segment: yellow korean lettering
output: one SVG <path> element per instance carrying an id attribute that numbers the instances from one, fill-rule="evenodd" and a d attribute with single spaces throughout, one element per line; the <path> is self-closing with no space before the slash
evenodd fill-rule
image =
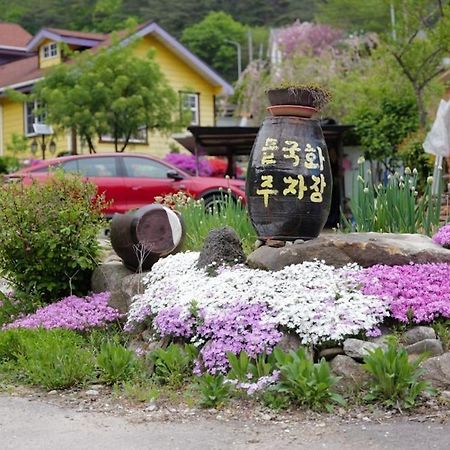
<path id="1" fill-rule="evenodd" d="M 257 189 L 256 193 L 263 196 L 264 206 L 268 208 L 268 204 L 269 196 L 278 194 L 278 190 L 274 189 L 273 188 L 273 176 L 271 175 L 262 175 L 261 178 L 261 188 L 264 188 L 262 189 Z"/>
<path id="2" fill-rule="evenodd" d="M 320 146 L 314 148 L 308 143 L 305 148 L 305 162 L 304 166 L 308 169 L 319 169 L 321 172 L 323 169 L 323 165 L 324 161 L 323 152 Z"/>
<path id="3" fill-rule="evenodd" d="M 310 195 L 311 202 L 319 203 L 323 201 L 323 195 L 322 195 L 327 184 L 326 185 L 325 179 L 323 174 L 320 174 L 320 176 L 312 176 L 312 179 L 314 183 L 310 186 L 310 190 L 315 191 Z"/>
<path id="4" fill-rule="evenodd" d="M 286 141 L 284 142 L 285 146 L 282 148 L 283 154 L 284 152 L 283 157 L 286 159 L 292 159 L 293 161 L 293 167 L 294 167 L 298 166 L 300 162 L 300 157 L 296 154 L 301 151 L 300 150 L 298 142 L 294 141 Z"/>
<path id="5" fill-rule="evenodd" d="M 305 183 L 303 175 L 298 175 L 296 179 L 290 176 L 283 178 L 284 183 L 288 185 L 286 189 L 283 190 L 283 196 L 286 196 L 290 194 L 297 196 L 299 200 L 303 199 L 304 193 L 308 189 L 305 185 Z"/>
<path id="6" fill-rule="evenodd" d="M 262 152 L 261 163 L 262 165 L 266 165 L 275 164 L 276 162 L 275 157 L 275 153 L 278 149 L 277 140 L 273 138 L 267 138 L 264 145 L 261 150 Z"/>

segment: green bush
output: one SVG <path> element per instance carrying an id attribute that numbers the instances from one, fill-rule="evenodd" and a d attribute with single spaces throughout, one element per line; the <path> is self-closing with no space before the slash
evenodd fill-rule
<path id="1" fill-rule="evenodd" d="M 364 398 L 369 401 L 381 400 L 385 405 L 390 407 L 409 408 L 414 407 L 417 396 L 424 391 L 431 391 L 430 383 L 418 380 L 423 371 L 418 368 L 424 357 L 411 362 L 408 359 L 408 354 L 404 348 L 399 348 L 395 339 L 393 338 L 389 340 L 387 349 L 377 348 L 364 357 L 364 369 L 370 373 L 371 379 L 369 383 L 370 387 L 370 391 Z"/>
<path id="2" fill-rule="evenodd" d="M 230 396 L 230 385 L 225 382 L 225 377 L 221 374 L 217 375 L 213 375 L 206 373 L 197 378 L 195 386 L 196 390 L 200 393 L 200 406 L 207 408 L 213 408 L 221 406 Z"/>
<path id="3" fill-rule="evenodd" d="M 300 348 L 297 352 L 291 351 L 287 354 L 278 348 L 274 348 L 274 354 L 280 373 L 280 379 L 274 390 L 282 395 L 287 397 L 294 403 L 300 405 L 304 405 L 312 409 L 319 410 L 325 409 L 331 411 L 333 407 L 333 403 L 345 404 L 343 397 L 331 390 L 337 379 L 331 375 L 329 365 L 323 358 L 320 363 L 314 364 L 307 356 L 303 348 Z M 282 399 L 281 405 L 285 405 L 285 399 Z"/>
<path id="4" fill-rule="evenodd" d="M 241 382 L 249 382 L 249 375 L 251 375 L 253 381 L 263 377 L 271 375 L 276 366 L 275 358 L 273 354 L 268 355 L 264 353 L 259 355 L 254 359 L 250 358 L 246 352 L 242 351 L 238 356 L 230 352 L 227 353 L 227 358 L 230 365 L 230 370 L 226 376 L 230 379 L 235 379 Z"/>
<path id="5" fill-rule="evenodd" d="M 100 249 L 97 236 L 104 223 L 100 211 L 105 205 L 103 197 L 96 197 L 96 187 L 77 176 L 64 174 L 58 171 L 45 183 L 34 183 L 28 186 L 17 183 L 6 184 L 0 191 L 0 242 L 0 272 L 12 282 L 17 294 L 22 291 L 28 295 L 39 295 L 45 301 L 51 301 L 71 293 L 84 295 L 88 287 L 91 273 L 96 264 Z"/>
<path id="6" fill-rule="evenodd" d="M 61 389 L 84 383 L 94 376 L 94 358 L 89 349 L 84 348 L 85 342 L 81 336 L 70 330 L 56 329 L 51 330 L 37 329 L 20 337 L 20 350 L 16 357 L 19 370 L 24 374 L 28 382 L 49 389 Z"/>
<path id="7" fill-rule="evenodd" d="M 24 340 L 28 338 L 34 334 L 34 330 L 24 329 L 13 329 L 9 330 L 4 330 L 0 331 L 0 364 L 9 361 L 17 361 L 18 356 L 23 352 L 23 344 Z"/>
<path id="8" fill-rule="evenodd" d="M 183 346 L 176 344 L 171 344 L 165 349 L 157 349 L 150 354 L 150 359 L 154 366 L 154 374 L 157 380 L 162 384 L 166 384 L 173 387 L 180 387 L 191 374 L 195 357 L 197 356 L 197 349 L 192 345 L 187 344 Z"/>
<path id="9" fill-rule="evenodd" d="M 96 359 L 97 365 L 101 372 L 101 378 L 108 383 L 113 384 L 119 382 L 124 382 L 130 380 L 140 369 L 139 363 L 134 353 L 118 343 L 113 341 L 102 344 L 99 354 L 98 354 Z"/>
<path id="10" fill-rule="evenodd" d="M 0 174 L 5 174 L 17 171 L 20 167 L 20 163 L 18 159 L 14 157 L 10 156 L 0 156 Z"/>

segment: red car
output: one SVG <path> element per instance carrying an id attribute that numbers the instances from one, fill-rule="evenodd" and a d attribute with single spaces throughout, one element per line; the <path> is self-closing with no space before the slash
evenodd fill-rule
<path id="1" fill-rule="evenodd" d="M 206 207 L 210 207 L 221 200 L 229 192 L 235 198 L 241 197 L 245 202 L 245 181 L 239 180 L 192 176 L 169 164 L 150 156 L 142 154 L 112 153 L 104 153 L 92 155 L 77 155 L 48 160 L 6 176 L 7 181 L 21 180 L 26 184 L 31 183 L 31 179 L 44 180 L 51 175 L 49 168 L 61 168 L 67 172 L 79 173 L 98 186 L 98 193 L 105 193 L 106 200 L 112 200 L 112 204 L 104 211 L 105 215 L 111 216 L 115 213 L 120 213 L 152 203 L 156 197 L 183 191 L 198 199 L 204 199 Z"/>

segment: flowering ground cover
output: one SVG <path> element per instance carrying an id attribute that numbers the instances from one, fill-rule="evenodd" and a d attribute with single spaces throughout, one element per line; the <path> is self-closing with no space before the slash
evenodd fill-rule
<path id="1" fill-rule="evenodd" d="M 355 278 L 359 280 L 363 286 L 362 290 L 364 294 L 385 298 L 389 303 L 392 317 L 402 322 L 428 323 L 439 317 L 450 318 L 450 265 L 444 263 L 434 264 L 414 264 L 390 267 L 379 265 L 366 269 L 355 274 Z"/>
<path id="2" fill-rule="evenodd" d="M 297 334 L 304 344 L 316 344 L 329 340 L 340 340 L 347 336 L 371 330 L 388 314 L 387 302 L 379 297 L 364 294 L 358 290 L 354 278 L 347 276 L 359 270 L 354 264 L 338 270 L 319 262 L 307 262 L 270 273 L 238 265 L 232 268 L 218 267 L 215 276 L 210 276 L 207 271 L 195 268 L 198 252 L 188 252 L 167 257 L 156 264 L 146 279 L 147 288 L 144 294 L 136 298 L 129 313 L 126 329 L 131 331 L 141 323 L 154 319 L 154 325 L 159 334 L 185 338 L 200 346 L 205 344 L 200 351 L 201 365 L 211 372 L 225 370 L 227 366 L 226 351 L 237 353 L 243 350 L 252 355 L 271 350 L 281 337 L 281 330 L 289 330 Z"/>
<path id="3" fill-rule="evenodd" d="M 450 224 L 446 224 L 438 230 L 436 234 L 433 237 L 433 241 L 442 246 L 446 248 L 450 248 Z"/>
<path id="4" fill-rule="evenodd" d="M 9 324 L 4 328 L 35 328 L 42 327 L 46 329 L 61 328 L 76 330 L 84 330 L 89 328 L 102 326 L 119 318 L 120 314 L 117 310 L 109 306 L 108 302 L 110 295 L 108 292 L 104 292 L 81 298 L 73 295 L 65 298 L 57 302 L 38 309 L 35 313 L 26 316 Z"/>

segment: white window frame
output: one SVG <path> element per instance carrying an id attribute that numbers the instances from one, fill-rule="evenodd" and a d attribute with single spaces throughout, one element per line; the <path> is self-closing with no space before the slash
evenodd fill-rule
<path id="1" fill-rule="evenodd" d="M 140 126 L 136 135 L 132 135 L 128 141 L 129 144 L 148 144 L 148 131 L 146 126 L 142 126 L 141 128 Z M 109 134 L 105 134 L 101 136 L 100 142 L 111 143 L 115 142 L 114 141 L 114 137 Z M 123 143 L 124 143 L 126 139 L 122 138 L 121 138 L 117 141 Z"/>
<path id="2" fill-rule="evenodd" d="M 36 136 L 34 129 L 28 130 L 29 121 L 28 119 L 31 114 L 33 118 L 32 124 L 46 124 L 45 119 L 46 121 L 46 116 L 45 111 L 43 114 L 37 115 L 34 114 L 34 111 L 40 107 L 39 101 L 36 100 L 24 102 L 24 132 L 25 136 L 29 137 Z"/>
<path id="3" fill-rule="evenodd" d="M 192 119 L 189 125 L 200 125 L 200 120 L 199 97 L 199 93 L 183 91 L 180 92 L 181 98 L 181 105 L 182 111 L 190 111 L 192 115 Z M 190 101 L 193 100 L 193 102 Z"/>
<path id="4" fill-rule="evenodd" d="M 42 60 L 45 60 L 54 58 L 58 56 L 58 45 L 56 42 L 52 42 L 43 46 L 41 52 L 41 56 Z"/>

